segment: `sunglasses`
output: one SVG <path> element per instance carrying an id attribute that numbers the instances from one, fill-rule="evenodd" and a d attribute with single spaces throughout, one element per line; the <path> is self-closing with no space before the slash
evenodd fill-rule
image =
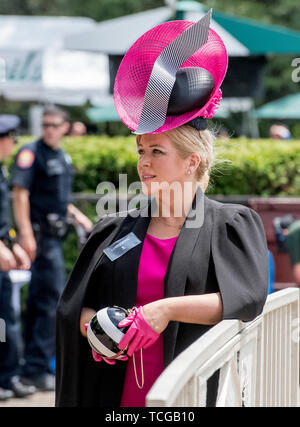
<path id="1" fill-rule="evenodd" d="M 47 128 L 52 127 L 56 129 L 57 129 L 63 125 L 65 123 L 63 122 L 56 124 L 55 123 L 43 122 L 42 125 L 43 128 Z"/>

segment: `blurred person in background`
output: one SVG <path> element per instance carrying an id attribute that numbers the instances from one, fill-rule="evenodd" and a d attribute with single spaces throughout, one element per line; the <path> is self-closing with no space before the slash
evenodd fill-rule
<path id="1" fill-rule="evenodd" d="M 288 253 L 290 261 L 295 282 L 300 287 L 300 220 L 296 218 L 293 214 L 288 214 L 282 217 L 274 217 L 273 222 L 277 246 L 277 253 Z"/>
<path id="2" fill-rule="evenodd" d="M 285 239 L 285 244 L 288 250 L 289 255 L 291 263 L 294 279 L 296 284 L 300 287 L 300 220 L 296 220 L 290 224 L 287 231 Z"/>
<path id="3" fill-rule="evenodd" d="M 270 128 L 269 135 L 271 139 L 290 140 L 292 139 L 290 130 L 288 128 L 286 125 L 279 123 L 277 124 L 273 124 Z"/>
<path id="4" fill-rule="evenodd" d="M 29 255 L 32 262 L 32 274 L 26 307 L 24 365 L 21 377 L 22 382 L 27 385 L 33 385 L 40 390 L 51 391 L 55 389 L 55 379 L 49 365 L 55 353 L 55 334 L 56 306 L 65 284 L 65 270 L 63 252 L 63 243 L 67 233 L 68 227 L 67 215 L 72 216 L 74 224 L 83 226 L 88 233 L 91 229 L 93 224 L 83 213 L 70 203 L 72 191 L 73 175 L 72 160 L 61 148 L 62 137 L 69 131 L 69 124 L 66 112 L 55 107 L 44 110 L 42 120 L 42 135 L 40 139 L 24 146 L 18 152 L 14 163 L 12 180 L 13 190 L 13 204 L 15 217 L 20 235 L 20 244 Z"/>
<path id="5" fill-rule="evenodd" d="M 77 121 L 78 122 L 74 122 L 71 126 L 70 132 L 70 136 L 82 136 L 86 135 L 87 131 L 85 124 L 81 122 Z"/>
<path id="6" fill-rule="evenodd" d="M 218 139 L 227 140 L 231 137 L 230 136 L 228 130 L 224 127 L 223 126 L 218 130 L 217 137 Z"/>
<path id="7" fill-rule="evenodd" d="M 13 151 L 16 140 L 16 130 L 21 120 L 16 115 L 0 115 L 0 223 L 0 318 L 4 320 L 5 324 L 5 342 L 0 342 L 0 402 L 11 397 L 24 397 L 35 392 L 35 387 L 23 385 L 20 381 L 19 376 L 20 370 L 18 344 L 20 340 L 20 336 L 17 324 L 16 314 L 12 305 L 12 283 L 8 273 L 10 270 L 19 269 L 29 270 L 30 266 L 30 260 L 27 254 L 16 241 L 16 234 L 15 230 L 11 228 L 9 192 L 6 177 L 7 173 L 2 163 L 3 160 L 10 157 Z"/>

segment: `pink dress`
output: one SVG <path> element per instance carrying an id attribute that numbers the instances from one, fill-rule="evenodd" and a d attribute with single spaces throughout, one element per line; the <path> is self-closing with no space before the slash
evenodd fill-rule
<path id="1" fill-rule="evenodd" d="M 144 305 L 159 299 L 164 299 L 164 279 L 168 265 L 170 256 L 177 239 L 177 237 L 166 239 L 159 239 L 147 234 L 146 235 L 142 250 L 139 267 L 136 306 Z M 143 351 L 144 381 L 144 387 L 140 390 L 136 383 L 133 362 L 132 356 L 127 363 L 126 373 L 121 402 L 121 407 L 145 407 L 145 397 L 155 381 L 163 370 L 163 335 L 161 335 L 157 341 L 149 348 Z M 135 353 L 137 377 L 140 385 L 141 383 L 141 372 L 140 351 Z"/>

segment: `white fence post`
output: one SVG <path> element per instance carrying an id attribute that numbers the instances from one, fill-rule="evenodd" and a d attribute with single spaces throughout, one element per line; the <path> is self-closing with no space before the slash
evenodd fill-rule
<path id="1" fill-rule="evenodd" d="M 146 399 L 146 406 L 174 407 L 179 406 L 206 406 L 206 389 L 207 381 L 215 371 L 220 370 L 217 406 L 299 406 L 299 318 L 299 289 L 293 288 L 288 288 L 275 293 L 268 296 L 263 313 L 251 322 L 245 323 L 235 320 L 225 320 L 212 328 L 184 351 L 172 362 L 157 380 L 149 392 Z"/>

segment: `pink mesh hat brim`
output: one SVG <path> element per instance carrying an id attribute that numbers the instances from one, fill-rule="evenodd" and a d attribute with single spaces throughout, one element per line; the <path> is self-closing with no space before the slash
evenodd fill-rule
<path id="1" fill-rule="evenodd" d="M 114 97 L 115 107 L 120 118 L 126 126 L 134 132 L 138 129 L 143 107 L 147 86 L 155 63 L 157 59 L 170 43 L 196 23 L 193 22 L 192 21 L 170 21 L 157 26 L 147 32 L 138 39 L 127 52 L 121 63 L 116 77 L 114 89 Z M 224 43 L 218 34 L 210 28 L 207 41 L 178 68 L 191 67 L 200 67 L 210 72 L 214 80 L 214 87 L 208 100 L 204 106 L 182 114 L 174 115 L 167 115 L 162 126 L 152 131 L 148 132 L 153 134 L 167 131 L 182 125 L 197 117 L 212 118 L 221 98 L 221 92 L 220 87 L 224 79 L 227 70 L 228 60 L 228 56 Z"/>

